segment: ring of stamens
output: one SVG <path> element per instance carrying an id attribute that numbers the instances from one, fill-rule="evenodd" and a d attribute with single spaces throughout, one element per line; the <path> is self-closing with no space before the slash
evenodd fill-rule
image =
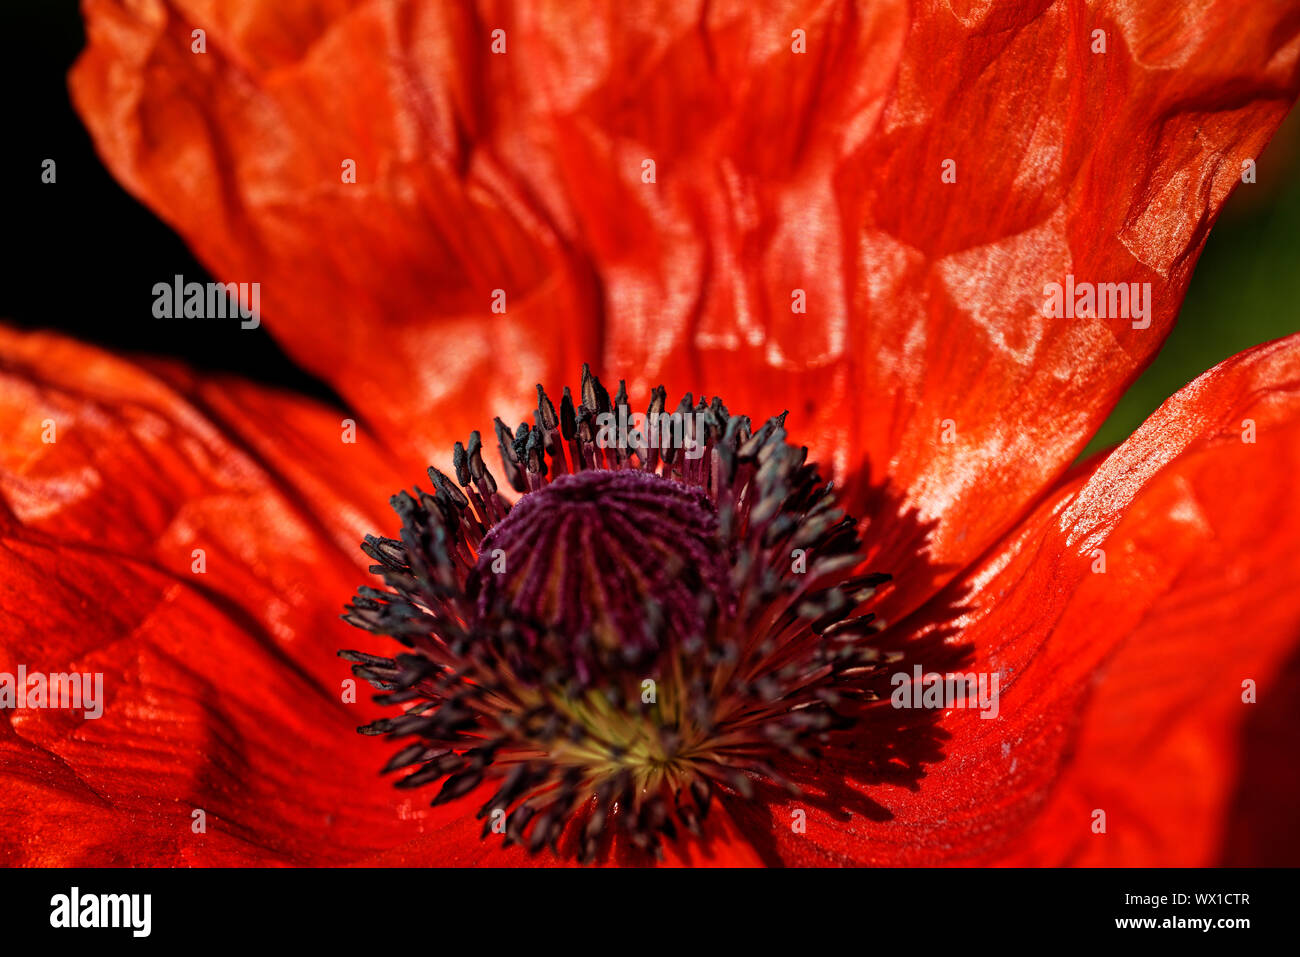
<path id="1" fill-rule="evenodd" d="M 388 589 L 362 588 L 343 616 L 353 625 L 398 639 L 407 650 L 389 658 L 354 652 L 340 653 L 402 714 L 359 729 L 405 741 L 385 770 L 406 769 L 403 788 L 443 781 L 434 803 L 450 801 L 491 782 L 496 786 L 479 811 L 485 826 L 538 852 L 580 817 L 577 852 L 593 857 L 613 817 L 634 845 L 653 851 L 684 828 L 696 833 L 714 798 L 751 798 L 756 778 L 794 789 L 774 765 L 776 757 L 808 760 L 868 693 L 863 682 L 891 660 L 873 647 L 874 615 L 857 613 L 888 575 L 864 573 L 858 525 L 835 508 L 832 490 L 785 436 L 783 415 L 756 429 L 716 400 L 694 404 L 688 394 L 675 413 L 666 414 L 664 389 L 654 389 L 645 422 L 668 426 L 632 429 L 625 387 L 613 399 L 584 365 L 580 404 L 565 390 L 558 412 L 539 385 L 535 420 L 513 433 L 498 419 L 495 425 L 506 477 L 520 498 L 512 508 L 483 462 L 480 434 L 455 448 L 455 480 L 430 468 L 434 491 L 402 492 L 391 500 L 403 524 L 400 539 L 368 536 L 363 546 Z"/>

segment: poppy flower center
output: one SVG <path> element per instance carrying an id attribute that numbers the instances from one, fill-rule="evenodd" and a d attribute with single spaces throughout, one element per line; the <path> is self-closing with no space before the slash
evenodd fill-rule
<path id="1" fill-rule="evenodd" d="M 356 626 L 397 639 L 409 649 L 390 659 L 354 651 L 340 653 L 402 713 L 359 729 L 407 741 L 385 769 L 413 768 L 398 786 L 443 782 L 434 804 L 455 799 L 492 780 L 496 788 L 479 810 L 485 828 L 537 851 L 566 835 L 580 857 L 592 858 L 619 827 L 636 847 L 656 851 L 681 828 L 696 832 L 713 799 L 752 800 L 758 781 L 797 791 L 777 765 L 813 759 L 833 729 L 846 726 L 870 696 L 864 684 L 893 659 L 874 648 L 875 616 L 861 608 L 890 576 L 863 571 L 858 525 L 835 507 L 833 494 L 801 450 L 786 443 L 783 415 L 754 430 L 747 417 L 731 415 L 718 399 L 693 405 L 690 395 L 668 416 L 661 387 L 634 429 L 624 387 L 613 400 L 584 366 L 581 405 L 566 390 L 558 412 L 541 389 L 533 426 L 496 427 L 506 478 L 521 497 L 511 506 L 483 462 L 479 433 L 455 449 L 456 481 L 431 468 L 435 492 L 400 493 L 392 502 L 403 524 L 400 539 L 368 537 L 363 545 L 389 590 L 362 588 L 343 617 Z"/>
<path id="2" fill-rule="evenodd" d="M 593 470 L 559 477 L 536 492 L 525 496 L 482 541 L 475 572 L 481 585 L 476 620 L 480 628 L 490 631 L 494 618 L 524 620 L 562 640 L 555 648 L 537 647 L 526 664 L 534 670 L 551 669 L 554 677 L 580 688 L 597 680 L 606 685 L 616 683 L 622 671 L 653 660 L 667 634 L 700 641 L 709 604 L 729 605 L 727 563 L 719 538 L 716 511 L 701 490 L 639 470 Z"/>

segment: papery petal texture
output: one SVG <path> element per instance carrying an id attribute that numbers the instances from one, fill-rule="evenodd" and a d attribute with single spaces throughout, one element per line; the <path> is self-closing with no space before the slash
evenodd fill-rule
<path id="1" fill-rule="evenodd" d="M 984 718 L 975 707 L 945 709 L 937 719 L 933 753 L 920 755 L 921 774 L 900 780 L 862 771 L 878 749 L 898 748 L 921 724 L 885 702 L 834 762 L 818 768 L 818 783 L 849 780 L 876 808 L 849 819 L 821 801 L 823 790 L 843 807 L 854 808 L 843 788 L 820 788 L 801 803 L 809 810 L 806 836 L 755 820 L 755 831 L 776 836 L 768 856 L 788 863 L 1204 865 L 1295 861 L 1294 778 L 1259 763 L 1261 754 L 1279 755 L 1295 712 L 1286 689 L 1300 650 L 1300 488 L 1300 335 L 1242 352 L 1211 370 L 1167 401 L 1129 440 L 1098 461 L 1078 469 L 1011 535 L 931 604 L 895 626 L 893 642 L 908 652 L 899 669 L 922 665 L 924 672 L 995 675 L 999 678 L 996 717 Z M 799 799 L 769 811 L 779 825 Z M 1105 812 L 1104 832 L 1093 831 L 1097 810 Z M 1255 689 L 1255 703 L 1246 702 L 1247 679 Z"/>
<path id="2" fill-rule="evenodd" d="M 171 366 L 164 377 L 62 337 L 0 329 L 0 621 L 0 672 L 103 674 L 102 717 L 86 719 L 82 710 L 5 710 L 0 725 L 0 860 L 9 865 L 316 863 L 353 859 L 424 825 L 424 814 L 377 777 L 382 758 L 353 729 L 378 713 L 362 690 L 356 705 L 343 702 L 346 674 L 333 652 L 353 637 L 328 595 L 346 595 L 367 565 L 355 542 L 377 518 L 396 472 L 363 431 L 355 444 L 343 443 L 339 412 L 296 397 L 232 380 L 205 383 Z"/>
<path id="3" fill-rule="evenodd" d="M 528 413 L 518 381 L 558 384 L 583 360 L 642 395 L 650 385 L 715 394 L 755 415 L 790 408 L 795 435 L 852 484 L 849 503 L 877 518 L 879 558 L 899 575 L 894 612 L 909 610 L 992 544 L 1059 476 L 1168 333 L 1210 223 L 1297 95 L 1300 4 L 1215 2 L 797 3 L 444 4 L 435 2 L 303 4 L 86 0 L 90 44 L 73 74 L 73 95 L 105 159 L 124 184 L 166 218 L 220 278 L 262 281 L 266 321 L 290 353 L 370 416 L 385 439 L 434 459 L 497 412 Z M 1070 275 L 1085 283 L 1151 283 L 1146 319 L 1045 319 L 1043 287 Z M 192 29 L 206 30 L 207 53 L 191 53 Z M 344 161 L 356 161 L 356 183 L 341 181 Z"/>

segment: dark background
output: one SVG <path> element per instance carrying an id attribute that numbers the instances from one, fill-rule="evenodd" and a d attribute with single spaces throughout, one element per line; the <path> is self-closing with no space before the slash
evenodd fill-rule
<path id="1" fill-rule="evenodd" d="M 228 371 L 337 402 L 330 388 L 292 365 L 265 329 L 242 330 L 237 323 L 175 323 L 151 321 L 153 283 L 175 273 L 204 283 L 210 278 L 172 231 L 122 190 L 100 163 L 67 95 L 66 74 L 85 41 L 77 5 L 71 0 L 0 0 L 0 76 L 3 80 L 3 194 L 4 252 L 0 254 L 0 319 L 31 328 L 52 328 L 112 349 L 175 357 L 201 369 Z M 1170 394 L 1217 362 L 1252 345 L 1300 330 L 1300 111 L 1295 110 L 1257 165 L 1258 183 L 1238 187 L 1212 232 L 1175 328 L 1155 362 L 1132 387 L 1090 445 L 1088 452 L 1123 439 Z M 57 160 L 57 185 L 40 182 L 41 162 L 48 157 Z"/>
<path id="2" fill-rule="evenodd" d="M 72 107 L 67 88 L 66 74 L 85 43 L 78 4 L 70 0 L 0 0 L 0 74 L 3 78 L 3 164 L 3 232 L 0 277 L 0 319 L 28 328 L 51 328 L 111 349 L 175 357 L 201 369 L 227 371 L 328 399 L 334 398 L 331 389 L 291 363 L 262 325 L 254 330 L 242 329 L 239 323 L 177 323 L 152 320 L 153 284 L 177 274 L 204 284 L 212 279 L 171 229 L 123 190 L 100 162 L 89 136 Z M 41 163 L 49 157 L 57 161 L 56 184 L 41 183 Z"/>

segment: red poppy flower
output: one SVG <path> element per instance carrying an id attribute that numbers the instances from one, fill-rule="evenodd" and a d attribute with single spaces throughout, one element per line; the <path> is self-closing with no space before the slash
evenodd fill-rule
<path id="1" fill-rule="evenodd" d="M 1222 363 L 1176 394 L 1118 449 L 1071 469 L 1070 462 L 1169 332 L 1209 226 L 1300 90 L 1300 4 L 1063 3 L 725 6 L 691 4 L 480 8 L 442 3 L 250 3 L 216 12 L 204 4 L 86 0 L 89 45 L 71 76 L 74 98 L 108 166 L 225 281 L 260 281 L 263 321 L 296 361 L 334 386 L 362 423 L 356 443 L 341 441 L 338 411 L 286 393 L 153 361 L 131 362 L 53 335 L 0 331 L 0 472 L 4 637 L 0 667 L 105 673 L 104 717 L 20 709 L 0 725 L 0 846 L 7 864 L 557 863 L 592 850 L 601 860 L 750 863 L 1296 863 L 1292 785 L 1275 769 L 1298 715 L 1284 691 L 1299 662 L 1300 336 L 1257 347 Z M 583 740 L 536 729 L 528 689 L 626 690 L 615 652 L 644 639 L 644 663 L 681 667 L 681 707 L 749 715 L 688 769 L 651 753 L 634 784 L 559 753 Z M 643 407 L 655 386 L 719 398 L 702 473 L 678 459 L 667 480 L 608 468 L 628 461 L 586 447 L 575 420 L 618 404 L 588 379 L 568 424 L 540 416 L 492 465 L 450 447 L 494 421 L 530 415 L 532 381 L 556 391 L 585 361 Z M 914 668 L 998 677 L 997 709 L 891 707 L 892 674 Z M 1044 316 L 1045 286 L 1076 282 L 1150 289 L 1145 316 Z M 355 725 L 403 732 L 404 760 L 453 777 L 442 803 L 376 775 L 387 755 Z M 828 529 L 816 480 L 767 415 L 784 410 L 791 445 L 807 446 L 858 528 Z M 382 506 L 431 460 L 444 471 L 432 495 L 397 500 L 406 538 L 355 543 L 396 523 Z M 366 591 L 348 616 L 413 646 L 351 630 L 336 614 L 375 562 L 412 605 Z M 361 646 L 353 661 L 397 702 L 344 701 L 336 649 Z M 450 683 L 468 655 L 499 696 L 490 707 Z M 639 714 L 659 733 L 669 721 L 623 705 L 575 724 L 590 734 Z M 536 542 L 562 541 L 554 577 L 518 571 Z M 550 506 L 496 506 L 484 468 Z M 812 545 L 806 580 L 772 557 L 800 534 Z M 479 835 L 494 800 L 511 810 L 513 843 Z M 619 528 L 669 563 L 631 573 Z M 491 534 L 515 572 L 485 577 Z M 576 454 L 595 469 L 540 487 Z M 471 624 L 492 641 L 469 653 L 455 631 Z M 541 789 L 535 817 L 515 816 L 522 790 Z M 759 626 L 730 586 L 767 601 Z M 708 683 L 739 661 L 752 681 Z"/>

